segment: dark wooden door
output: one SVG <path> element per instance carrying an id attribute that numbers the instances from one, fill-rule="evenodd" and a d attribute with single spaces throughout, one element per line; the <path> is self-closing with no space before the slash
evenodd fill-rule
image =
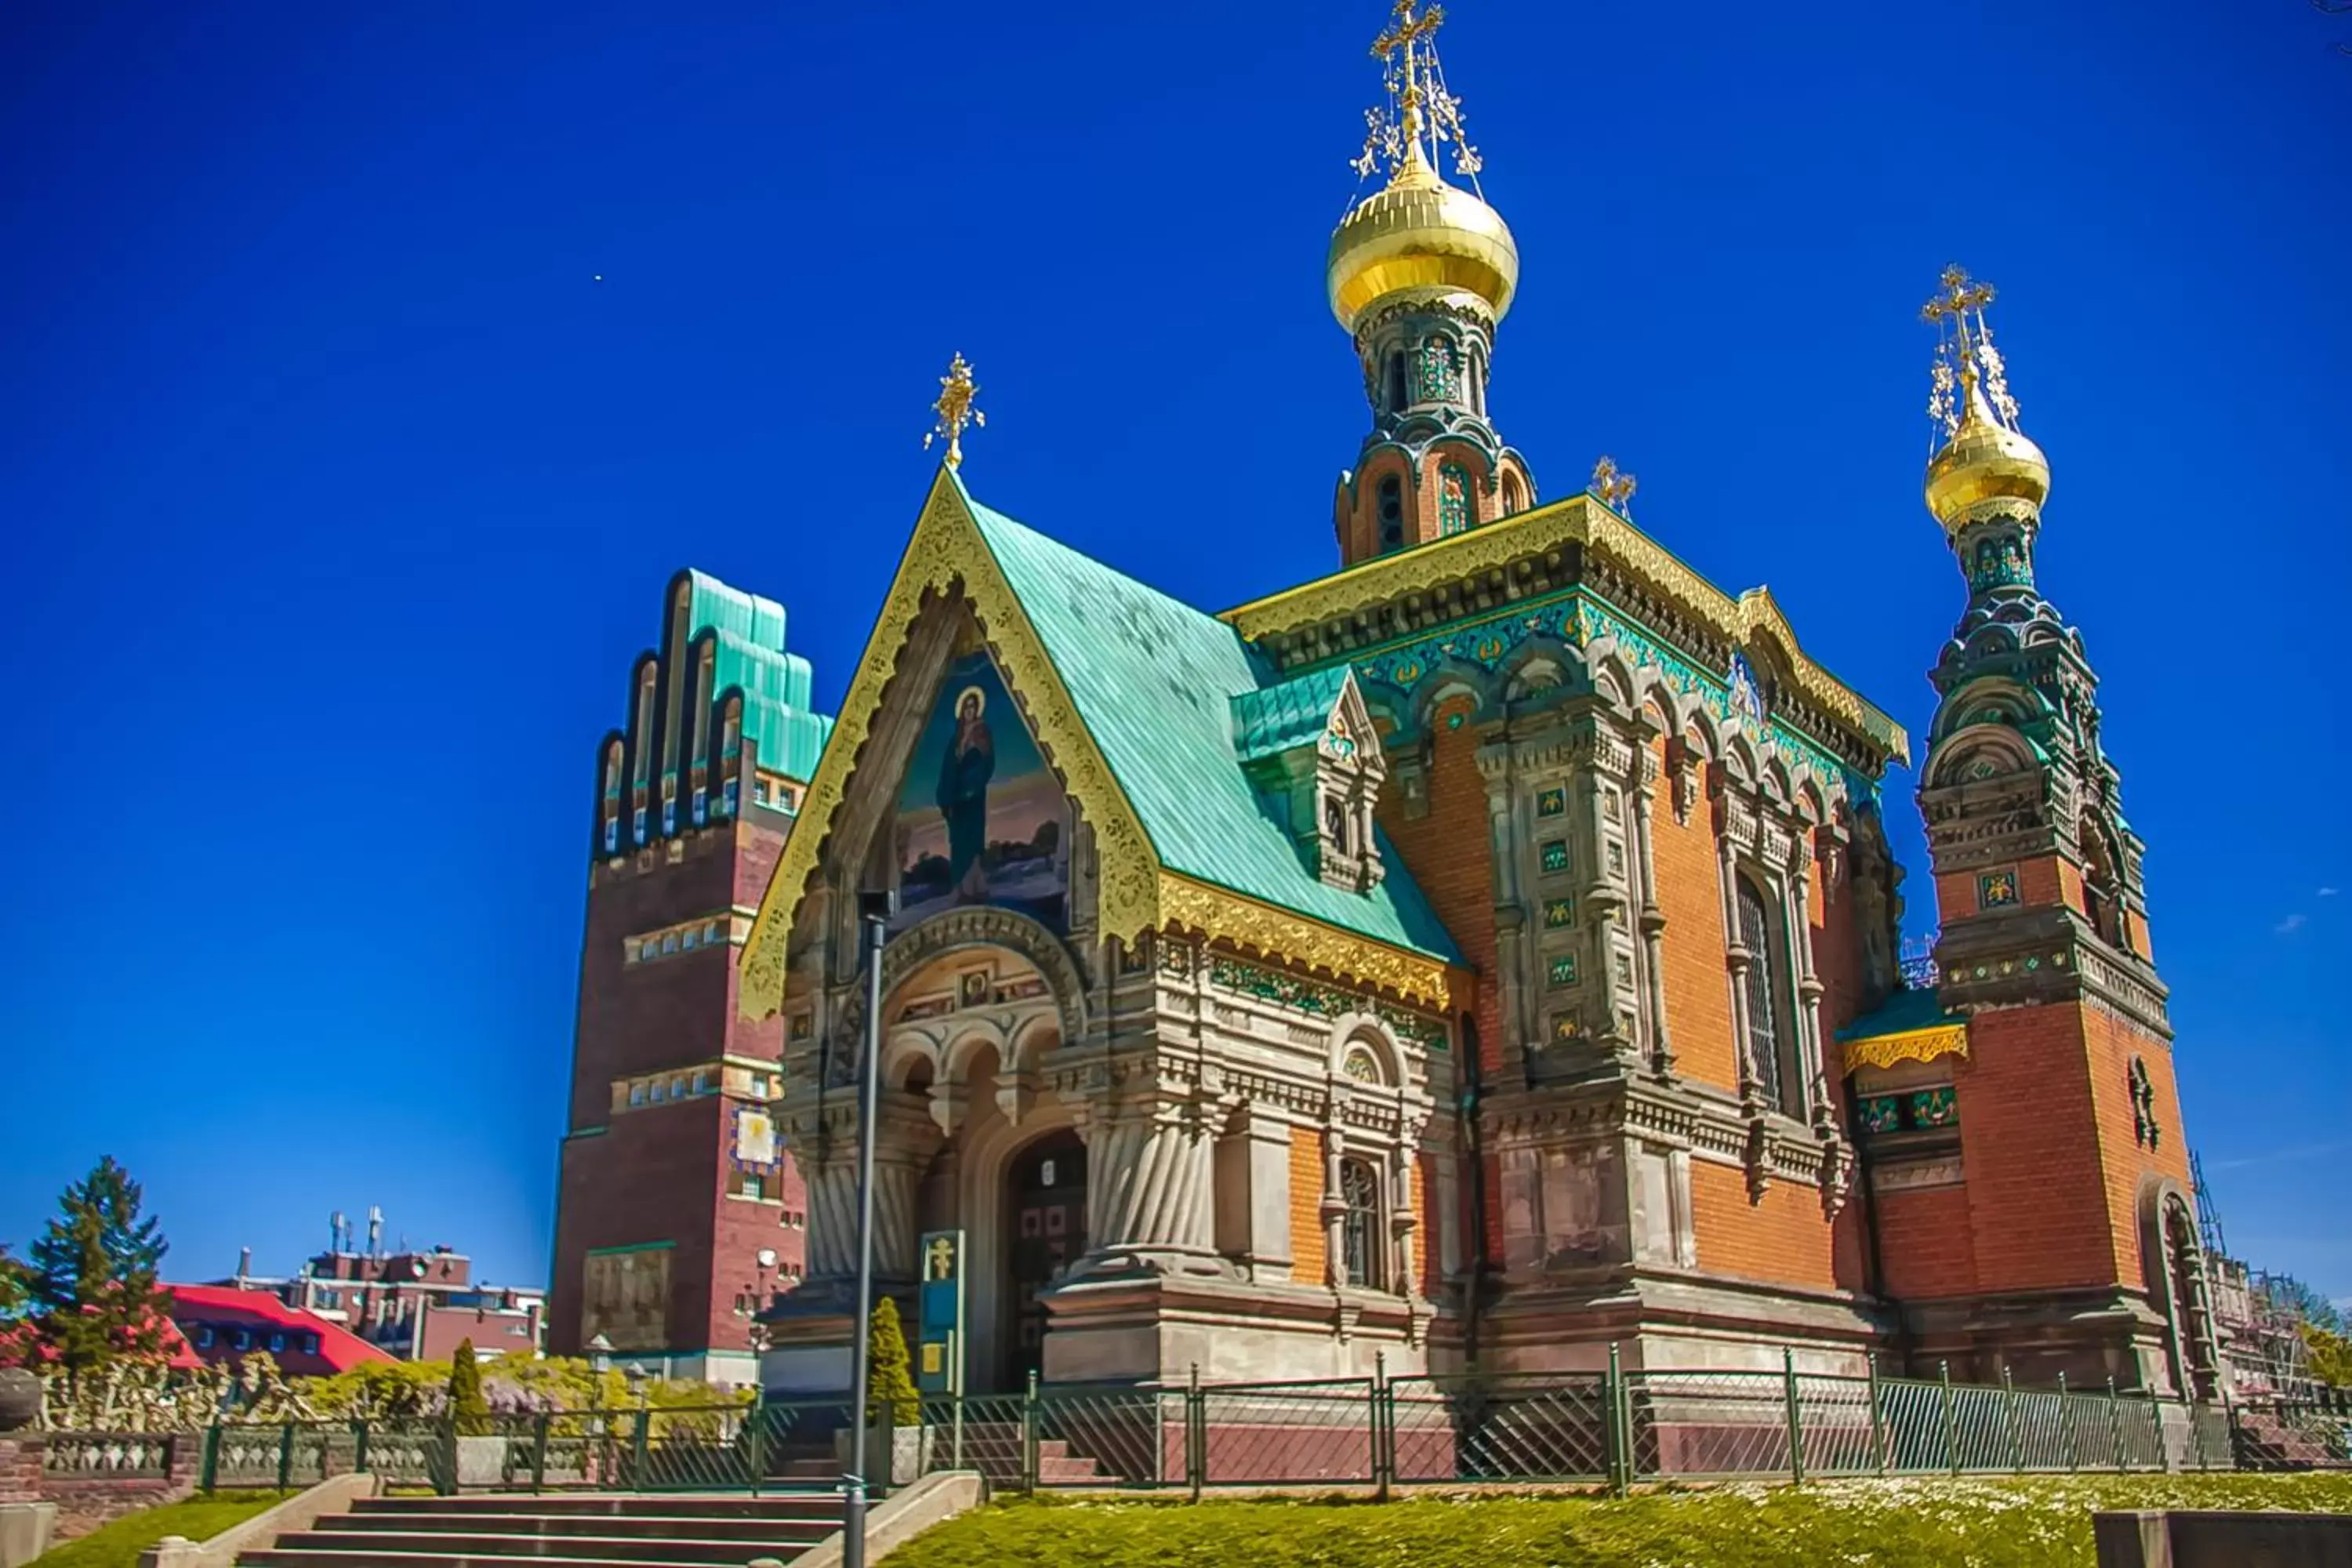
<path id="1" fill-rule="evenodd" d="M 1084 1144 L 1076 1133 L 1063 1132 L 1042 1141 L 1017 1157 L 1012 1173 L 1008 1295 L 1011 1306 L 1004 1364 L 1006 1389 L 1021 1388 L 1031 1372 L 1042 1370 L 1042 1346 L 1048 1313 L 1039 1298 L 1085 1253 L 1087 1172 Z"/>

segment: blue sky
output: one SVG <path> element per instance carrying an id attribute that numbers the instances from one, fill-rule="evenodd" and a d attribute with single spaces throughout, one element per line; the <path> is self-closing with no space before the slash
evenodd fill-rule
<path id="1" fill-rule="evenodd" d="M 671 571 L 689 563 L 785 602 L 824 701 L 837 700 L 929 478 L 927 405 L 951 350 L 974 360 L 990 416 L 964 471 L 988 502 L 1195 603 L 1233 604 L 1328 569 L 1331 486 L 1367 424 L 1348 344 L 1321 300 L 1323 244 L 1350 196 L 1380 0 L 1198 7 L 536 4 L 161 5 L 26 0 L 0 10 L 0 503 L 13 610 L 0 624 L 16 700 L 0 749 L 19 807 L 0 921 L 9 1131 L 0 1141 L 0 1237 L 23 1243 L 65 1182 L 110 1152 L 145 1178 L 185 1275 L 296 1263 L 334 1210 L 383 1205 L 394 1235 L 469 1248 L 496 1279 L 543 1279 L 574 997 L 593 760 Z M 2352 1063 L 2341 1029 L 2352 894 L 2340 700 L 2352 92 L 2351 24 L 2294 0 L 1609 5 L 1459 0 L 1444 57 L 1525 260 L 1521 298 L 1502 330 L 1490 406 L 1549 496 L 1574 490 L 1604 450 L 1640 475 L 1636 520 L 1727 588 L 1769 583 L 1811 652 L 1915 731 L 1932 710 L 1925 675 L 1962 605 L 1961 583 L 1918 499 L 1929 335 L 1915 314 L 1949 259 L 1995 281 L 2014 389 L 2056 472 L 2040 562 L 2043 588 L 2086 634 L 2147 876 L 2189 1118 L 2237 1251 L 2352 1297 Z M 1917 930 L 1932 921 L 1907 774 L 1894 788 Z"/>

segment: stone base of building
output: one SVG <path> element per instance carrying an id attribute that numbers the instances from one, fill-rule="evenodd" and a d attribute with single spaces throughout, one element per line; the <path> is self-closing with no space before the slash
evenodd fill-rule
<path id="1" fill-rule="evenodd" d="M 2101 1389 L 2111 1378 L 2117 1388 L 2178 1397 L 2183 1393 L 2175 1375 L 2167 1320 L 2137 1292 L 2107 1287 L 2046 1292 L 1903 1302 L 1904 1339 L 1909 1373 L 1932 1378 L 1946 1365 L 1955 1382 L 1999 1383 L 2004 1371 L 2019 1384 L 2049 1387 L 2063 1378 L 2074 1389 Z"/>
<path id="2" fill-rule="evenodd" d="M 1613 1344 L 1622 1369 L 1782 1371 L 1785 1351 L 1794 1351 L 1798 1371 L 1808 1373 L 1861 1375 L 1893 1326 L 1884 1309 L 1867 1299 L 1841 1292 L 1816 1292 L 1676 1271 L 1643 1271 L 1610 1277 L 1506 1282 L 1482 1314 L 1474 1357 L 1482 1371 L 1522 1373 L 1597 1373 L 1606 1369 Z"/>
<path id="3" fill-rule="evenodd" d="M 1439 1313 L 1432 1303 L 1383 1294 L 1191 1275 L 1093 1275 L 1061 1286 L 1045 1297 L 1052 1318 L 1044 1343 L 1044 1380 L 1050 1382 L 1129 1382 L 1181 1384 L 1196 1372 L 1202 1382 L 1222 1384 L 1369 1377 L 1382 1364 L 1390 1376 L 1417 1375 L 1429 1369 L 1431 1335 Z"/>

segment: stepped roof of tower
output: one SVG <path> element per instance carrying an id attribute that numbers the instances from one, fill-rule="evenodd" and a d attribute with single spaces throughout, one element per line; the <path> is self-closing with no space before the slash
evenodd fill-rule
<path id="1" fill-rule="evenodd" d="M 1382 841 L 1387 877 L 1374 890 L 1362 894 L 1326 884 L 1306 868 L 1275 811 L 1245 776 L 1234 720 L 1235 698 L 1255 701 L 1271 713 L 1311 706 L 1299 684 L 1279 680 L 1231 626 L 969 499 L 969 510 L 1165 868 L 1379 942 L 1459 963 L 1459 952 L 1394 852 Z M 1344 670 L 1327 680 L 1335 701 Z M 1327 701 L 1312 721 L 1319 726 L 1330 710 Z"/>
<path id="2" fill-rule="evenodd" d="M 713 633 L 716 689 L 740 687 L 743 694 L 742 732 L 757 744 L 760 766 L 804 780 L 812 776 L 834 723 L 832 717 L 812 711 L 812 670 L 808 659 L 785 650 L 786 611 L 779 602 L 739 590 L 703 572 L 689 569 L 689 637 L 698 637 L 706 628 Z"/>

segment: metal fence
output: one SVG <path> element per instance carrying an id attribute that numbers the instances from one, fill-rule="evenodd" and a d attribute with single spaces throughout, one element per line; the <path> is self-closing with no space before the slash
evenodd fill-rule
<path id="1" fill-rule="evenodd" d="M 911 1426 L 877 1410 L 867 1446 L 868 1482 L 882 1490 L 937 1469 L 979 1469 L 999 1487 L 1024 1490 L 1349 1487 L 1379 1490 L 1427 1485 L 1582 1483 L 1619 1489 L 1657 1480 L 2225 1468 L 2260 1461 L 2253 1416 L 2226 1407 L 2121 1393 L 1801 1373 L 1789 1356 L 1779 1370 L 1622 1370 L 1612 1351 L 1608 1368 L 1589 1373 L 1373 1377 L 1216 1385 L 1032 1385 L 1024 1394 L 926 1399 Z M 447 1417 L 217 1426 L 204 1434 L 202 1485 L 293 1487 L 355 1469 L 438 1490 L 744 1490 L 834 1488 L 846 1467 L 854 1407 L 839 1397 L 715 1406 L 494 1416 L 462 1430 Z M 145 1454 L 96 1435 L 52 1451 L 51 1465 L 140 1464 Z"/>

